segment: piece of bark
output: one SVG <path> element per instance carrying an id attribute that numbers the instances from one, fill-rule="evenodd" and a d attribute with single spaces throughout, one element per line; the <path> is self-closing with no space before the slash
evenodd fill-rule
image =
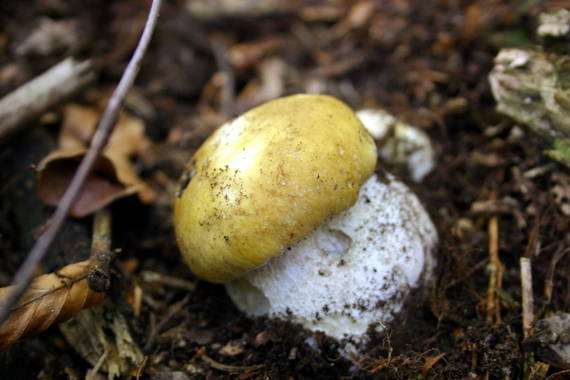
<path id="1" fill-rule="evenodd" d="M 497 110 L 529 128 L 546 142 L 547 147 L 544 153 L 570 167 L 570 94 L 566 89 L 567 83 L 570 79 L 570 56 L 545 53 L 540 51 L 513 49 L 503 49 L 495 59 L 495 66 L 490 75 L 490 81 L 494 97 L 497 102 Z"/>
<path id="2" fill-rule="evenodd" d="M 557 39 L 567 45 L 570 29 L 570 17 L 541 15 L 538 34 L 545 39 L 542 47 L 534 49 L 502 49 L 495 59 L 495 65 L 489 76 L 492 91 L 497 103 L 497 110 L 529 128 L 534 133 L 541 137 L 546 148 L 544 152 L 552 158 L 570 167 L 570 94 L 569 90 L 570 76 L 570 58 L 565 49 L 559 49 L 553 41 Z"/>
<path id="3" fill-rule="evenodd" d="M 96 75 L 92 62 L 88 60 L 78 61 L 73 58 L 67 58 L 50 69 L 17 89 L 0 100 L 0 143 L 15 133 L 23 126 L 40 116 L 52 107 L 60 103 L 94 80 Z"/>

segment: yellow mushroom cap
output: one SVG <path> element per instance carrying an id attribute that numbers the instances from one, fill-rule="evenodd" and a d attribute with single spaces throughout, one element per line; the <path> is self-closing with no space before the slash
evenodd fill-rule
<path id="1" fill-rule="evenodd" d="M 182 189 L 174 204 L 174 223 L 178 244 L 185 260 L 196 275 L 211 282 L 227 282 L 263 264 L 269 259 L 280 254 L 311 232 L 328 218 L 349 208 L 355 203 L 361 186 L 374 172 L 377 156 L 375 143 L 349 107 L 333 97 L 322 95 L 295 95 L 268 102 L 223 125 L 203 143 L 192 159 L 183 178 Z"/>

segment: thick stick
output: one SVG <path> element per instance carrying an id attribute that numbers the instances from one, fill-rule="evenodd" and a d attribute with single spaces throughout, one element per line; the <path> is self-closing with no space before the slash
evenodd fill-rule
<path id="1" fill-rule="evenodd" d="M 36 270 L 49 248 L 64 222 L 68 212 L 80 192 L 86 178 L 113 130 L 121 107 L 128 92 L 132 85 L 140 67 L 141 62 L 152 35 L 158 16 L 161 0 L 153 0 L 144 30 L 138 45 L 116 89 L 112 95 L 99 123 L 96 131 L 91 142 L 91 146 L 83 159 L 52 218 L 51 222 L 45 231 L 38 239 L 24 262 L 15 275 L 12 282 L 14 289 L 6 299 L 3 305 L 0 305 L 0 326 L 4 323 L 12 308 L 16 304 L 28 287 Z"/>
<path id="2" fill-rule="evenodd" d="M 28 123 L 40 116 L 52 107 L 62 102 L 94 80 L 96 76 L 93 64 L 90 60 L 78 61 L 73 58 L 67 58 L 32 80 L 10 93 L 0 100 L 0 142 L 4 141 Z"/>
<path id="3" fill-rule="evenodd" d="M 90 289 L 100 293 L 107 292 L 110 286 L 110 264 L 113 257 L 113 252 L 111 249 L 112 236 L 111 221 L 111 213 L 109 209 L 103 208 L 95 213 L 93 224 L 93 230 L 89 270 L 87 278 Z"/>

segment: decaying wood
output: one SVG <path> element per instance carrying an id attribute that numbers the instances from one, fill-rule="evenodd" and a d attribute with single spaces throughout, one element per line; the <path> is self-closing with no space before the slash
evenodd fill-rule
<path id="1" fill-rule="evenodd" d="M 124 378 L 144 362 L 144 355 L 130 330 L 127 318 L 121 311 L 122 308 L 109 297 L 105 301 L 95 307 L 86 310 L 75 317 L 59 325 L 60 330 L 68 343 L 82 358 L 93 366 L 89 373 L 93 377 L 98 373 L 107 373 L 107 379 Z"/>
<path id="2" fill-rule="evenodd" d="M 22 337 L 39 333 L 54 324 L 66 320 L 85 308 L 97 304 L 104 298 L 104 294 L 91 291 L 86 281 L 89 265 L 89 260 L 69 265 L 56 272 L 37 277 L 32 283 L 17 305 L 11 311 L 8 320 L 0 327 L 0 352 L 5 350 Z M 0 300 L 4 300 L 11 291 L 13 287 L 0 288 Z"/>
<path id="3" fill-rule="evenodd" d="M 495 59 L 495 65 L 489 76 L 492 91 L 497 104 L 497 110 L 527 127 L 544 141 L 547 147 L 543 152 L 552 158 L 570 167 L 570 97 L 567 90 L 567 84 L 569 80 L 570 57 L 567 47 L 567 39 L 570 35 L 570 12 L 561 9 L 557 14 L 541 16 L 538 34 L 544 38 L 548 38 L 540 48 L 526 49 L 505 48 L 501 50 Z M 558 40 L 558 45 L 551 42 Z"/>
<path id="4" fill-rule="evenodd" d="M 0 100 L 0 142 L 12 135 L 29 122 L 40 116 L 52 107 L 60 103 L 93 81 L 96 76 L 93 63 L 89 60 L 79 61 L 73 58 L 67 58 L 32 80 L 17 89 Z"/>
<path id="5" fill-rule="evenodd" d="M 93 236 L 91 248 L 90 263 L 88 278 L 88 283 L 90 288 L 96 292 L 105 292 L 109 289 L 110 283 L 110 264 L 113 257 L 113 252 L 111 249 L 111 212 L 107 209 L 101 209 L 95 214 L 93 224 Z"/>

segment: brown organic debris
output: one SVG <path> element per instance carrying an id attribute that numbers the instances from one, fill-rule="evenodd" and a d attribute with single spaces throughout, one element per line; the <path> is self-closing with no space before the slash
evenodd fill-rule
<path id="1" fill-rule="evenodd" d="M 113 251 L 110 249 L 112 232 L 111 227 L 111 215 L 110 211 L 106 209 L 102 209 L 95 214 L 93 224 L 93 237 L 90 256 L 91 263 L 89 268 L 88 279 L 89 288 L 97 292 L 106 292 L 110 286 L 110 264 L 113 257 Z"/>
<path id="2" fill-rule="evenodd" d="M 79 38 L 80 32 L 78 23 L 73 20 L 69 20 L 55 21 L 50 18 L 41 18 L 36 28 L 27 36 L 25 40 L 20 43 L 16 49 L 16 54 L 20 56 L 48 55 L 59 52 L 75 50 L 79 42 Z"/>
<path id="3" fill-rule="evenodd" d="M 117 177 L 115 168 L 109 158 L 101 155 L 95 163 L 93 170 L 88 176 L 82 191 L 70 210 L 70 215 L 77 217 L 85 217 L 106 206 L 115 200 L 135 193 L 137 189 L 123 186 Z M 85 154 L 85 149 L 75 149 L 77 150 L 57 151 L 49 154 L 38 166 L 37 194 L 44 203 L 54 206 L 58 204 L 68 186 L 77 166 Z"/>
<path id="4" fill-rule="evenodd" d="M 487 317 L 486 319 L 488 323 L 500 324 L 502 320 L 501 314 L 500 303 L 497 297 L 497 290 L 502 288 L 503 276 L 505 270 L 499 256 L 499 221 L 498 217 L 492 217 L 489 221 L 488 225 L 489 241 L 489 256 L 490 260 L 489 267 L 489 280 L 487 293 L 486 306 Z"/>
<path id="5" fill-rule="evenodd" d="M 71 210 L 70 215 L 77 217 L 83 217 L 91 214 L 117 199 L 133 194 L 137 194 L 142 202 L 148 203 L 154 200 L 156 196 L 155 192 L 139 178 L 130 160 L 132 156 L 146 154 L 151 144 L 144 134 L 144 126 L 141 120 L 122 113 L 107 146 L 95 164 L 95 168 L 87 178 L 86 183 Z M 43 159 L 38 166 L 38 176 L 37 189 L 39 197 L 47 204 L 54 206 L 58 204 L 70 182 L 81 160 L 85 156 L 89 142 L 95 130 L 96 124 L 100 116 L 99 110 L 93 108 L 70 104 L 64 108 L 64 120 L 59 139 L 59 149 L 53 152 Z"/>
<path id="6" fill-rule="evenodd" d="M 570 370 L 570 313 L 558 312 L 548 317 L 538 320 L 534 325 L 533 335 L 525 339 L 523 343 L 527 350 L 533 350 L 541 360 L 557 368 Z"/>
<path id="7" fill-rule="evenodd" d="M 552 174 L 552 178 L 555 183 L 555 185 L 551 188 L 551 192 L 557 205 L 562 213 L 567 216 L 570 216 L 570 178 L 569 176 L 559 172 Z"/>
<path id="8" fill-rule="evenodd" d="M 59 325 L 59 329 L 70 346 L 93 367 L 89 372 L 94 377 L 98 372 L 106 373 L 108 379 L 123 378 L 137 368 L 144 366 L 145 358 L 137 341 L 132 335 L 129 322 L 123 311 L 120 301 L 116 302 L 110 296 L 104 302 L 96 307 L 91 308 L 80 314 L 75 318 Z"/>
<path id="9" fill-rule="evenodd" d="M 532 283 L 531 260 L 527 257 L 521 257 L 520 260 L 521 285 L 522 303 L 523 337 L 527 338 L 532 335 L 532 327 L 534 320 L 534 300 L 533 296 Z"/>
<path id="10" fill-rule="evenodd" d="M 220 371 L 225 372 L 232 374 L 243 373 L 250 373 L 255 372 L 261 370 L 265 365 L 261 364 L 249 366 L 240 366 L 228 365 L 218 362 L 211 358 L 206 354 L 205 349 L 201 349 L 197 354 L 198 358 L 199 357 L 212 368 Z"/>
<path id="11" fill-rule="evenodd" d="M 22 337 L 37 334 L 55 324 L 68 319 L 83 309 L 97 304 L 104 298 L 104 294 L 94 292 L 89 289 L 86 278 L 89 265 L 89 260 L 69 265 L 55 272 L 37 277 L 31 284 L 29 288 L 20 301 L 12 310 L 9 318 L 0 328 L 0 352 L 7 349 Z M 4 300 L 7 295 L 11 292 L 13 287 L 0 288 L 0 300 Z"/>
<path id="12" fill-rule="evenodd" d="M 540 11 L 569 6 L 569 1 L 544 2 L 534 1 L 415 2 L 408 0 L 313 0 L 306 2 L 283 0 L 299 8 L 272 14 L 216 12 L 217 2 L 185 0 L 170 3 L 162 10 L 157 42 L 149 49 L 136 90 L 150 106 L 127 102 L 129 110 L 149 121 L 147 132 L 158 143 L 157 161 L 150 166 L 145 157 L 136 160 L 162 189 L 152 208 L 123 202 L 113 233 L 127 255 L 117 268 L 130 283 L 117 289 L 112 306 L 90 308 L 62 325 L 77 325 L 65 348 L 56 342 L 27 339 L 4 356 L 28 363 L 25 378 L 41 373 L 105 379 L 111 371 L 119 378 L 303 378 L 564 379 L 570 372 L 547 363 L 537 350 L 522 351 L 523 331 L 520 257 L 531 259 L 534 295 L 534 317 L 539 320 L 570 306 L 570 265 L 569 173 L 558 162 L 550 161 L 542 151 L 553 147 L 537 142 L 524 124 L 496 113 L 487 78 L 500 49 L 534 47 L 528 62 L 518 53 L 497 64 L 505 68 L 504 72 L 493 71 L 506 107 L 517 109 L 516 116 L 538 121 L 537 128 L 565 122 L 568 82 L 538 73 L 546 69 L 558 75 L 569 71 L 566 59 L 556 68 L 557 46 L 568 56 L 568 36 L 550 37 L 544 47 L 534 31 Z M 364 358 L 355 364 L 338 357 L 334 344 L 320 340 L 315 347 L 296 326 L 248 318 L 233 308 L 223 289 L 197 281 L 178 260 L 168 218 L 173 184 L 189 157 L 211 132 L 233 114 L 239 114 L 265 100 L 298 92 L 329 93 L 357 108 L 381 108 L 428 133 L 438 158 L 438 165 L 424 183 L 412 185 L 438 226 L 442 243 L 437 257 L 440 274 L 428 306 L 419 305 L 407 318 L 405 328 L 393 328 L 389 341 L 383 336 L 372 336 Z M 81 57 L 93 58 L 102 76 L 86 95 L 76 100 L 86 102 L 116 83 L 142 24 L 147 2 L 118 1 L 109 7 L 57 0 L 39 0 L 30 4 L 5 2 L 14 12 L 0 12 L 4 27 L 0 35 L 0 88 L 7 94 L 64 57 L 60 55 L 17 57 L 14 52 L 45 16 L 56 21 L 79 21 L 82 30 Z M 12 212 L 28 212 L 4 193 L 0 207 L 0 252 L 4 253 L 0 277 L 8 280 L 20 249 L 18 233 L 33 233 L 35 226 L 16 224 Z M 131 343 L 123 350 L 127 326 L 143 348 L 152 330 L 163 321 L 145 358 Z M 40 123 L 25 123 L 42 133 L 59 119 L 52 107 L 42 110 Z M 8 189 L 14 178 L 27 173 L 7 164 L 0 171 L 0 190 Z M 223 42 L 230 65 L 229 72 L 215 58 L 209 43 L 215 38 Z M 191 3 L 215 8 L 210 21 L 196 20 L 186 6 Z M 15 147 L 25 144 L 24 139 L 13 138 L 0 156 L 23 161 Z M 253 372 L 227 372 L 223 366 L 248 367 L 259 363 L 265 367 Z M 17 378 L 18 366 L 2 365 L 0 378 Z M 188 292 L 192 297 L 179 313 L 164 318 Z M 232 109 L 226 101 L 231 82 L 228 73 L 233 76 L 235 96 Z M 244 352 L 231 356 L 219 351 L 227 347 L 243 346 Z M 487 295 L 491 295 L 491 323 L 487 324 Z M 147 217 L 125 224 L 124 215 Z M 499 274 L 498 262 L 505 269 L 501 288 Z M 400 167 L 384 167 L 406 177 Z M 242 4 L 263 4 L 263 0 L 245 0 Z M 490 225 L 490 218 L 497 218 L 496 229 Z"/>

